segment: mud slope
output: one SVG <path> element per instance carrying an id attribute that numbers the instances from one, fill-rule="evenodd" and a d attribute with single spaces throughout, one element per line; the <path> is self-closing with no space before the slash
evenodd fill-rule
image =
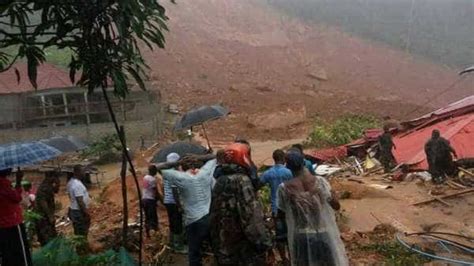
<path id="1" fill-rule="evenodd" d="M 345 112 L 360 112 L 399 117 L 415 116 L 420 113 L 472 93 L 474 78 L 466 79 L 457 86 L 417 112 L 409 114 L 416 106 L 446 89 L 457 77 L 455 70 L 443 67 L 376 43 L 372 43 L 328 27 L 306 24 L 299 20 L 291 19 L 266 5 L 264 0 L 191 0 L 167 5 L 170 19 L 166 51 L 147 51 L 145 55 L 151 67 L 151 76 L 154 87 L 160 89 L 166 100 L 177 104 L 184 109 L 200 104 L 220 102 L 230 107 L 234 114 L 227 120 L 214 123 L 211 127 L 211 135 L 222 134 L 222 128 L 230 129 L 234 135 L 246 135 L 259 138 L 284 138 L 300 136 L 313 116 L 331 118 Z M 256 120 L 255 115 L 265 116 L 280 111 L 285 112 L 292 109 L 295 113 L 306 112 L 306 122 L 295 125 L 261 127 L 248 122 Z M 297 113 L 294 122 L 301 122 Z M 283 118 L 291 120 L 292 116 Z"/>

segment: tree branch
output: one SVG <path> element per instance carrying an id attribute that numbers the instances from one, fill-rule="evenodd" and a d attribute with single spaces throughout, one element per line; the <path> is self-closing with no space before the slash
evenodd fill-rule
<path id="1" fill-rule="evenodd" d="M 18 52 L 16 55 L 10 63 L 6 68 L 0 70 L 0 74 L 1 73 L 8 71 L 15 63 L 19 56 Z"/>

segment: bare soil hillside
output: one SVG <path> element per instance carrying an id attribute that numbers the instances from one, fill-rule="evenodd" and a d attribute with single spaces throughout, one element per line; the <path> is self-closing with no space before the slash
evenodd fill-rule
<path id="1" fill-rule="evenodd" d="M 366 41 L 335 29 L 319 25 L 310 25 L 282 14 L 266 5 L 264 0 L 192 0 L 167 5 L 170 31 L 167 35 L 167 49 L 158 51 L 147 51 L 145 56 L 151 67 L 151 76 L 154 87 L 160 90 L 166 101 L 177 104 L 183 110 L 199 104 L 222 103 L 230 108 L 234 115 L 225 120 L 213 122 L 210 129 L 211 135 L 218 136 L 240 135 L 262 139 L 294 138 L 305 134 L 312 117 L 318 116 L 329 119 L 347 112 L 371 113 L 380 116 L 389 115 L 400 118 L 412 117 L 473 92 L 473 79 L 466 79 L 437 99 L 413 112 L 417 107 L 444 90 L 458 78 L 456 71 L 404 53 L 383 45 Z M 283 116 L 276 125 L 255 125 L 254 121 L 265 121 L 266 115 L 270 116 L 269 122 L 278 120 L 278 115 L 289 111 L 295 115 Z"/>

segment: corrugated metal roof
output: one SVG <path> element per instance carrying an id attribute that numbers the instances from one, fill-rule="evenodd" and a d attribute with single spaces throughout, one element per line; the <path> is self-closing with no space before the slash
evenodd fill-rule
<path id="1" fill-rule="evenodd" d="M 456 151 L 459 158 L 470 158 L 474 157 L 474 128 L 474 113 L 450 118 L 412 132 L 406 135 L 396 136 L 394 137 L 394 141 L 396 148 L 394 151 L 394 155 L 398 163 L 404 163 L 408 164 L 414 169 L 427 169 L 428 165 L 426 159 L 424 148 L 425 143 L 430 139 L 432 130 L 436 129 L 439 130 L 442 136 L 450 141 L 452 146 Z"/>

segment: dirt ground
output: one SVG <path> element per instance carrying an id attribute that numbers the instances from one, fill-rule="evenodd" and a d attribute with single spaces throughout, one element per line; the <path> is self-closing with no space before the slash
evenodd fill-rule
<path id="1" fill-rule="evenodd" d="M 167 45 L 165 50 L 143 51 L 150 68 L 150 89 L 159 91 L 165 103 L 177 104 L 182 112 L 199 105 L 222 103 L 233 113 L 227 118 L 209 123 L 209 134 L 214 138 L 233 138 L 229 135 L 245 135 L 249 138 L 261 141 L 298 138 L 310 127 L 315 118 L 330 119 L 346 113 L 370 114 L 380 117 L 387 115 L 400 119 L 411 118 L 471 94 L 473 78 L 468 78 L 427 105 L 427 100 L 441 93 L 457 78 L 457 71 L 375 42 L 371 42 L 326 25 L 315 25 L 302 20 L 289 17 L 266 5 L 266 0 L 195 0 L 166 5 L 170 31 L 167 35 Z M 301 121 L 301 107 L 305 107 L 305 120 Z M 293 113 L 290 118 L 279 112 Z M 264 121 L 256 127 L 255 121 Z"/>

